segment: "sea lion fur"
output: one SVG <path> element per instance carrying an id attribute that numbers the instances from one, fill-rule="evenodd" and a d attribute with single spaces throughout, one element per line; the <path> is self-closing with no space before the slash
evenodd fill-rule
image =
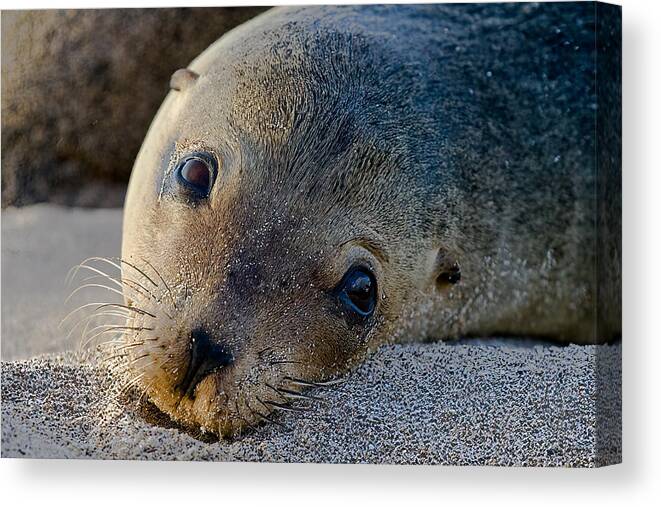
<path id="1" fill-rule="evenodd" d="M 125 269 L 155 294 L 148 298 L 125 286 L 127 304 L 156 317 L 134 312 L 127 351 L 132 370 L 143 376 L 140 386 L 158 407 L 179 422 L 227 436 L 278 417 L 305 387 L 341 377 L 381 342 L 515 334 L 588 344 L 608 340 L 620 333 L 618 301 L 613 301 L 596 327 L 595 232 L 595 163 L 594 9 L 585 3 L 473 5 L 300 7 L 274 9 L 228 33 L 174 78 L 175 85 L 155 118 L 134 167 L 125 208 L 123 256 L 152 279 L 153 287 L 135 270 Z M 356 319 L 338 302 L 337 285 L 356 264 L 373 273 L 377 289 L 376 307 L 369 319 Z M 200 153 L 216 167 L 212 189 L 203 200 L 183 194 L 174 177 L 181 161 Z M 225 361 L 191 384 L 186 378 L 198 340 L 203 340 Z"/>

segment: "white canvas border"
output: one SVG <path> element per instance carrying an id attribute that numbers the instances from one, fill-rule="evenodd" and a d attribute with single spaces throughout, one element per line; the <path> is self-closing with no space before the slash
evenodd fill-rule
<path id="1" fill-rule="evenodd" d="M 623 0 L 624 68 L 623 77 L 624 135 L 623 159 L 624 367 L 624 464 L 597 470 L 520 469 L 322 465 L 301 465 L 72 461 L 40 460 L 1 460 L 0 465 L 0 497 L 5 505 L 142 505 L 178 504 L 183 505 L 356 505 L 425 504 L 509 506 L 522 505 L 647 505 L 661 497 L 660 474 L 660 400 L 661 340 L 659 333 L 661 246 L 659 219 L 661 215 L 660 99 L 661 72 L 658 66 L 661 38 L 659 2 L 639 0 Z M 129 2 L 105 1 L 24 1 L 19 3 L 1 0 L 1 9 L 70 7 L 75 8 L 138 6 Z M 140 7 L 236 5 L 262 5 L 325 2 L 196 1 L 140 1 Z"/>

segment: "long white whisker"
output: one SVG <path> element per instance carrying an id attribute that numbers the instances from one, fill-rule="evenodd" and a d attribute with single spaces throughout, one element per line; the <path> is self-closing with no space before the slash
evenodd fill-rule
<path id="1" fill-rule="evenodd" d="M 128 289 L 134 291 L 135 293 L 157 301 L 158 299 L 151 291 L 135 280 L 127 278 L 122 278 L 121 281 L 105 273 L 98 272 L 102 274 L 100 274 L 84 278 L 82 283 L 101 278 L 110 280 L 123 289 Z M 91 270 L 88 266 L 82 266 Z"/>
<path id="2" fill-rule="evenodd" d="M 93 284 L 89 283 L 81 286 L 74 290 L 66 299 L 64 302 L 65 306 L 75 294 L 82 290 L 86 288 L 96 287 L 105 289 L 115 293 L 123 297 L 123 293 L 121 291 L 105 285 L 99 284 Z"/>
<path id="3" fill-rule="evenodd" d="M 155 318 L 157 317 L 153 314 L 148 312 L 137 307 L 125 305 L 118 303 L 105 303 L 100 306 L 100 308 L 109 307 L 115 307 L 124 309 L 128 311 L 132 311 L 137 313 L 141 315 L 146 315 Z"/>
<path id="4" fill-rule="evenodd" d="M 107 263 L 121 271 L 121 267 L 108 259 L 101 257 L 89 257 L 84 260 L 79 264 L 72 267 L 68 272 L 65 278 L 65 285 L 69 285 L 80 269 L 84 267 L 88 266 L 88 263 L 95 260 L 100 261 Z"/>
<path id="5" fill-rule="evenodd" d="M 82 318 L 73 326 L 67 334 L 66 339 L 68 339 L 79 326 L 86 322 L 90 320 L 104 316 L 113 317 L 120 317 L 126 320 L 129 318 L 129 314 L 118 312 L 94 312 L 92 314 Z"/>
<path id="6" fill-rule="evenodd" d="M 93 272 L 102 277 L 107 279 L 111 281 L 121 288 L 122 284 L 118 280 L 107 273 L 96 268 L 92 266 L 82 264 L 77 266 L 78 270 L 81 269 L 85 269 Z M 83 280 L 84 282 L 95 277 L 90 277 Z M 69 282 L 69 283 L 73 282 L 75 275 L 74 275 Z"/>
<path id="7" fill-rule="evenodd" d="M 133 331 L 153 330 L 153 328 L 140 327 L 120 326 L 114 326 L 99 332 L 95 334 L 86 340 L 81 346 L 81 349 L 85 347 L 95 338 L 109 332 L 115 332 L 119 335 L 125 334 L 129 334 Z M 108 327 L 106 326 L 100 326 L 94 329 L 98 329 L 100 327 Z M 83 339 L 87 337 L 84 335 Z"/>
<path id="8" fill-rule="evenodd" d="M 148 315 L 153 318 L 156 318 L 156 316 L 150 313 L 145 311 L 138 308 L 120 304 L 120 303 L 91 302 L 90 302 L 79 306 L 67 314 L 60 322 L 59 327 L 61 328 L 64 323 L 72 316 L 76 313 L 82 310 L 91 306 L 97 306 L 96 310 L 107 307 L 114 307 L 121 308 L 141 314 Z"/>

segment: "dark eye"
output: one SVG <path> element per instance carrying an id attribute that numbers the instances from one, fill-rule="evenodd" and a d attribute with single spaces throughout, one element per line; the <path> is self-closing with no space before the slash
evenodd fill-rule
<path id="1" fill-rule="evenodd" d="M 195 193 L 197 197 L 205 197 L 209 195 L 213 181 L 214 171 L 213 166 L 211 162 L 201 157 L 190 157 L 181 162 L 177 169 L 177 176 L 180 182 L 184 184 L 189 190 Z"/>
<path id="2" fill-rule="evenodd" d="M 369 316 L 373 313 L 376 302 L 376 281 L 370 271 L 365 268 L 352 268 L 345 276 L 340 286 L 340 300 L 352 311 L 363 317 Z"/>

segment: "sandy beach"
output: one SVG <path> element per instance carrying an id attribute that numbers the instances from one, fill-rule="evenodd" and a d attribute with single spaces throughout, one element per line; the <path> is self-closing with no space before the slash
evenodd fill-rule
<path id="1" fill-rule="evenodd" d="M 323 401 L 314 403 L 307 412 L 286 414 L 277 418 L 286 428 L 274 425 L 261 427 L 229 443 L 197 438 L 174 426 L 144 401 L 118 396 L 118 381 L 101 362 L 95 350 L 76 352 L 79 336 L 67 337 L 58 327 L 67 290 L 63 282 L 69 268 L 90 255 L 117 255 L 121 234 L 121 210 L 74 210 L 43 205 L 2 211 L 2 457 L 76 458 L 312 462 L 391 463 L 592 467 L 621 461 L 620 345 L 559 347 L 525 340 L 484 340 L 382 347 L 341 385 L 317 390 Z"/>
<path id="2" fill-rule="evenodd" d="M 593 414 L 597 384 L 593 367 L 597 347 L 536 348 L 438 345 L 391 346 L 380 350 L 341 386 L 316 390 L 324 401 L 313 404 L 309 413 L 291 413 L 277 419 L 288 428 L 271 425 L 259 428 L 230 443 L 201 441 L 163 421 L 145 422 L 138 403 L 118 403 L 112 377 L 92 360 L 67 355 L 4 363 L 2 373 L 2 457 L 25 457 L 300 462 L 549 466 L 589 467 L 618 460 L 620 447 L 609 447 L 595 456 L 599 437 L 610 428 L 599 428 Z M 620 347 L 604 347 L 598 352 L 605 365 L 615 368 Z M 605 394 L 609 411 L 619 410 L 619 390 Z M 603 420 L 611 422 L 616 414 L 611 413 Z"/>

